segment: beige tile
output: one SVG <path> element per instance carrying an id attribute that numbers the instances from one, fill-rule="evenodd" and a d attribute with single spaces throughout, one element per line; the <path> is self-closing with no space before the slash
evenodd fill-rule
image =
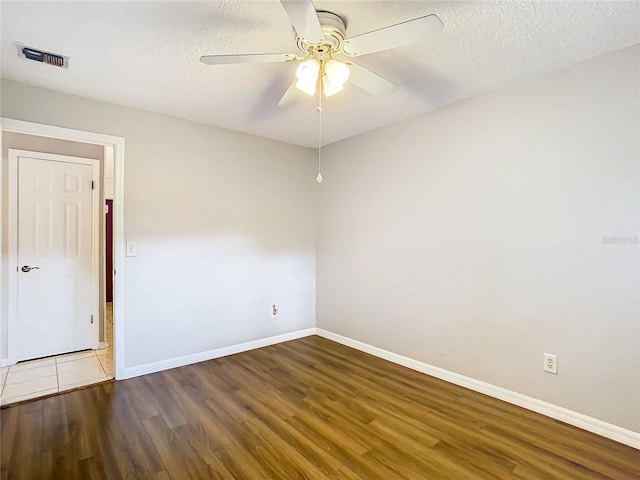
<path id="1" fill-rule="evenodd" d="M 102 355 L 97 357 L 103 367 L 106 365 L 113 366 L 113 357 L 110 355 Z"/>
<path id="2" fill-rule="evenodd" d="M 11 397 L 5 397 L 4 394 L 0 400 L 0 405 L 5 405 L 43 396 L 58 392 L 58 388 L 52 388 L 54 389 L 49 389 L 36 392 L 32 392 L 22 395 Z"/>
<path id="3" fill-rule="evenodd" d="M 16 364 L 9 367 L 9 372 L 15 372 L 44 366 L 49 365 L 55 365 L 55 360 L 54 356 L 49 358 L 27 361 L 25 362 L 20 362 Z"/>
<path id="4" fill-rule="evenodd" d="M 55 375 L 35 379 L 15 384 L 5 385 L 2 394 L 2 400 L 20 397 L 23 397 L 30 394 L 44 391 L 48 391 L 53 389 L 57 391 L 58 383 L 57 377 Z"/>
<path id="5" fill-rule="evenodd" d="M 58 364 L 77 360 L 86 358 L 95 357 L 95 354 L 93 350 L 87 351 L 72 353 L 63 355 L 56 356 L 56 363 Z"/>
<path id="6" fill-rule="evenodd" d="M 90 371 L 96 368 L 100 369 L 101 365 L 99 360 L 96 355 L 84 358 L 77 359 L 70 361 L 57 364 L 58 373 L 59 375 L 65 373 L 71 372 L 86 371 Z"/>
<path id="7" fill-rule="evenodd" d="M 103 372 L 102 376 L 97 377 L 93 378 L 84 379 L 84 380 L 71 381 L 68 383 L 61 383 L 60 388 L 60 392 L 69 390 L 83 386 L 89 385 L 109 380 Z"/>
<path id="8" fill-rule="evenodd" d="M 90 358 L 85 358 L 73 361 L 58 364 L 58 373 L 59 385 L 66 388 L 70 385 L 75 385 L 81 382 L 98 378 L 106 379 L 106 374 L 98 358 L 94 356 Z"/>
<path id="9" fill-rule="evenodd" d="M 97 356 L 113 356 L 113 350 L 110 346 L 109 348 L 98 350 L 95 352 Z"/>
<path id="10" fill-rule="evenodd" d="M 114 371 L 113 358 L 110 356 L 97 356 L 100 361 L 102 366 L 106 373 L 107 377 L 112 378 L 114 377 Z"/>
<path id="11" fill-rule="evenodd" d="M 11 368 L 6 379 L 6 384 L 9 385 L 25 382 L 40 378 L 51 376 L 55 376 L 57 373 L 55 364 L 26 369 L 13 372 Z"/>

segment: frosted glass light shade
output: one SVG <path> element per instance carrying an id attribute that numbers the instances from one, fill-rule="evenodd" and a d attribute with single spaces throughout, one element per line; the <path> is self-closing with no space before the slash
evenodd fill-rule
<path id="1" fill-rule="evenodd" d="M 298 80 L 295 85 L 295 87 L 308 95 L 312 96 L 315 94 L 316 86 L 316 81 L 306 83 L 300 80 Z"/>
<path id="2" fill-rule="evenodd" d="M 320 65 L 316 59 L 309 59 L 299 65 L 296 71 L 296 76 L 298 80 L 295 85 L 298 89 L 311 96 L 315 95 L 315 92 L 318 76 L 320 69 Z"/>
<path id="3" fill-rule="evenodd" d="M 299 81 L 307 84 L 316 82 L 320 68 L 319 63 L 314 59 L 309 59 L 299 65 L 296 71 L 296 75 Z"/>
<path id="4" fill-rule="evenodd" d="M 327 62 L 324 70 L 326 74 L 329 79 L 331 84 L 336 85 L 343 85 L 348 79 L 350 75 L 350 71 L 347 65 L 332 59 Z"/>
<path id="5" fill-rule="evenodd" d="M 323 86 L 323 90 L 325 97 L 329 97 L 338 93 L 344 89 L 343 84 L 338 84 L 332 82 L 328 75 L 324 75 L 322 82 Z"/>

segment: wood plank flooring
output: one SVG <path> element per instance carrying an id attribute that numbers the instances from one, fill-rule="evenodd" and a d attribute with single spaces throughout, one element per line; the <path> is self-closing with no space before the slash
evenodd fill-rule
<path id="1" fill-rule="evenodd" d="M 244 479 L 248 480 L 297 479 L 455 479 L 567 479 L 640 479 L 640 451 L 491 398 L 393 364 L 321 338 L 313 336 L 249 352 L 119 382 L 106 384 L 1 409 L 1 479 L 156 479 Z"/>

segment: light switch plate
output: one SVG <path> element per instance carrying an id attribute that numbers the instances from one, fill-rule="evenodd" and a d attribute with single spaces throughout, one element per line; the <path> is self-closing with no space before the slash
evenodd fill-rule
<path id="1" fill-rule="evenodd" d="M 126 256 L 129 257 L 134 257 L 137 255 L 136 246 L 136 242 L 134 241 L 126 241 Z"/>

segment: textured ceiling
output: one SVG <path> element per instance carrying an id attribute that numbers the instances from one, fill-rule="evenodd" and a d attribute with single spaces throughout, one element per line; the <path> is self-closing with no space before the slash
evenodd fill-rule
<path id="1" fill-rule="evenodd" d="M 207 66 L 197 61 L 202 54 L 297 52 L 292 28 L 279 1 L 83 2 L 11 2 L 2 0 L 1 5 L 1 73 L 4 78 L 77 95 L 167 114 L 310 147 L 318 146 L 318 116 L 313 99 L 300 93 L 295 102 L 284 109 L 275 106 L 295 75 L 295 63 Z M 392 96 L 377 98 L 349 84 L 342 93 L 324 101 L 323 145 L 452 103 L 458 100 L 492 90 L 602 54 L 640 41 L 640 2 L 509 1 L 503 2 L 379 1 L 316 1 L 314 6 L 340 14 L 346 20 L 348 37 L 432 13 L 439 15 L 445 26 L 443 37 L 432 43 L 402 48 L 357 58 L 357 62 L 401 86 Z M 70 68 L 66 70 L 21 60 L 16 53 L 15 41 L 70 56 Z"/>

